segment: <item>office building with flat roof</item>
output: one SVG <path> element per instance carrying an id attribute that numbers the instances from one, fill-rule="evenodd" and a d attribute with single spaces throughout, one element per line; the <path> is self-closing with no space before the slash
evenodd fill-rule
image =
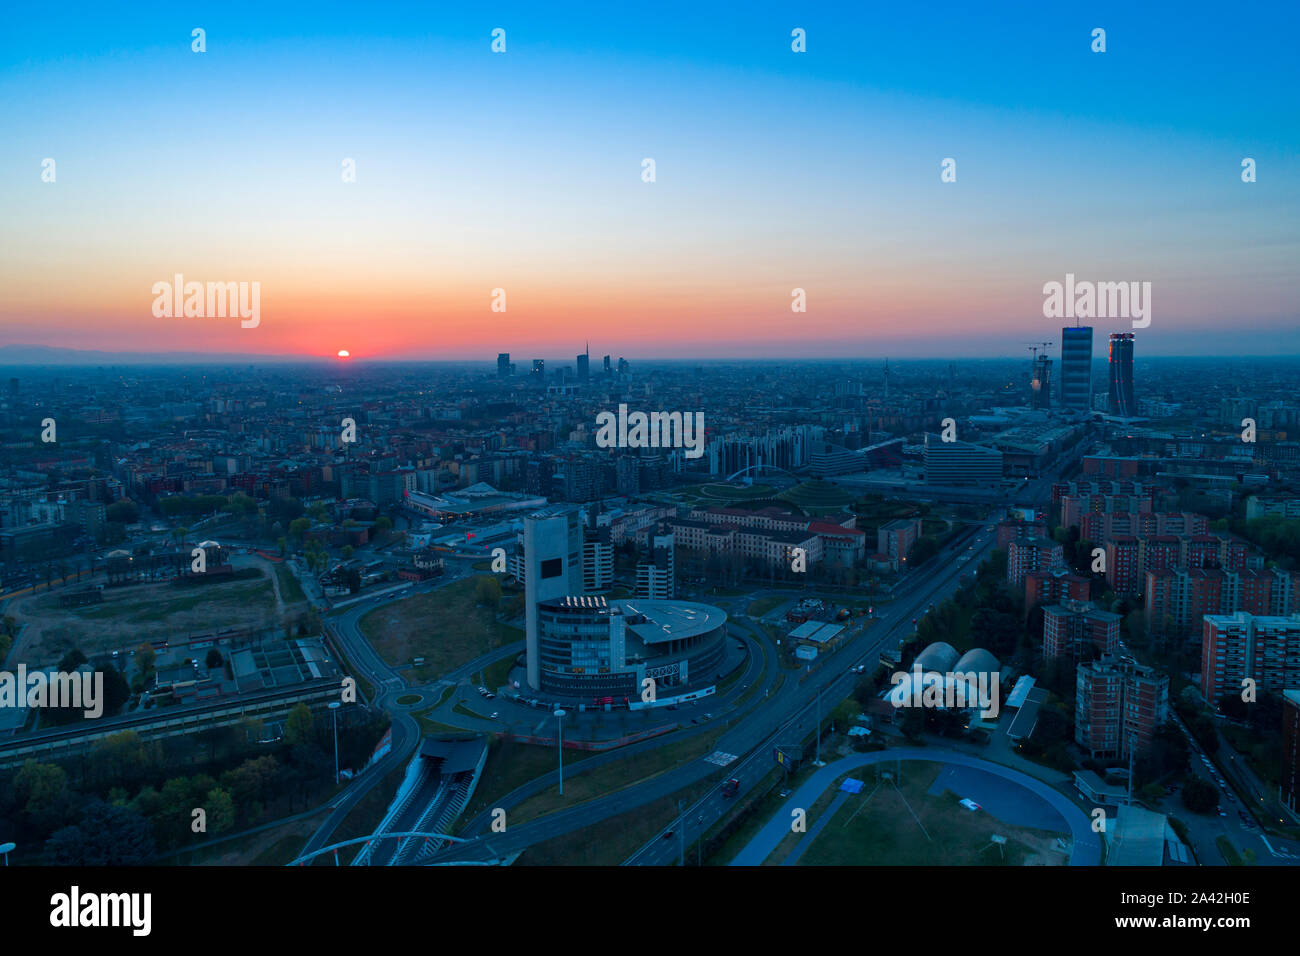
<path id="1" fill-rule="evenodd" d="M 1062 328 L 1059 378 L 1060 384 L 1060 405 L 1062 409 L 1089 412 L 1092 407 L 1092 360 L 1093 328 L 1085 326 Z"/>

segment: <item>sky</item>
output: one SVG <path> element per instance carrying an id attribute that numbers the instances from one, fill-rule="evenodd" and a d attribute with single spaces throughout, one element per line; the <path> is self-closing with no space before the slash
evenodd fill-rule
<path id="1" fill-rule="evenodd" d="M 1044 283 L 1066 279 L 1151 282 L 1151 326 L 1137 331 L 1139 355 L 1300 354 L 1300 84 L 1296 75 L 1300 6 L 1267 2 L 1236 13 L 1218 4 L 898 4 L 882 5 L 710 4 L 490 5 L 232 3 L 28 6 L 6 10 L 0 34 L 0 343 L 121 351 L 199 351 L 371 359 L 571 358 L 589 340 L 594 354 L 685 358 L 1022 356 L 1032 342 L 1059 341 L 1062 321 L 1043 316 Z M 186 281 L 259 283 L 260 315 L 255 328 L 228 317 L 155 316 L 153 286 L 180 273 Z M 1092 319 L 1098 335 L 1131 329 L 1128 318 Z M 1244 157 L 1255 160 L 1256 182 L 1241 182 Z M 941 163 L 955 159 L 956 181 L 941 182 Z M 806 53 L 791 50 L 793 29 L 805 30 Z M 1093 29 L 1105 29 L 1106 52 L 1093 53 Z M 194 28 L 205 30 L 206 52 L 192 52 Z M 806 312 L 792 312 L 793 290 L 804 289 Z M 491 50 L 496 28 L 505 30 L 505 53 Z M 644 159 L 654 159 L 654 182 L 643 182 Z"/>

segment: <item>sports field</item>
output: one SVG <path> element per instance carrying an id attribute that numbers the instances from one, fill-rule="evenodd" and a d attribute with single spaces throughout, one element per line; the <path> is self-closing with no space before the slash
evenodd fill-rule
<path id="1" fill-rule="evenodd" d="M 1067 855 L 1057 844 L 1057 838 L 1068 837 L 1062 820 L 1060 831 L 1012 824 L 997 818 L 986 809 L 968 810 L 958 802 L 964 795 L 944 789 L 941 776 L 948 768 L 933 762 L 904 762 L 900 765 L 879 764 L 849 775 L 865 782 L 861 795 L 836 795 L 834 814 L 799 858 L 798 865 L 912 865 L 916 866 L 1023 865 L 1066 865 Z M 1007 809 L 1047 823 L 1050 818 L 1028 802 L 1041 803 L 1026 791 L 1027 800 L 1007 805 Z M 885 779 L 887 775 L 900 775 L 900 780 Z M 1005 838 L 1003 845 L 993 840 L 994 836 Z M 809 820 L 810 831 L 817 821 Z"/>

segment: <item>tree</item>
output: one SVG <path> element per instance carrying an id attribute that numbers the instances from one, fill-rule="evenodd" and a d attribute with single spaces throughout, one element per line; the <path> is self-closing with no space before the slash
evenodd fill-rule
<path id="1" fill-rule="evenodd" d="M 293 520 L 289 523 L 289 537 L 297 541 L 302 541 L 306 532 L 310 527 L 311 521 L 304 517 L 300 517 Z"/>
<path id="2" fill-rule="evenodd" d="M 103 716 L 117 715 L 130 697 L 131 691 L 125 676 L 115 667 L 110 665 L 96 670 L 96 674 L 102 674 L 103 680 Z"/>
<path id="3" fill-rule="evenodd" d="M 83 664 L 87 663 L 87 658 L 80 648 L 74 648 L 62 657 L 58 665 L 59 671 L 70 674 L 74 672 Z"/>
<path id="4" fill-rule="evenodd" d="M 298 703 L 289 713 L 285 723 L 284 739 L 287 744 L 294 745 L 308 742 L 311 738 L 311 734 L 313 726 L 313 717 L 310 710 L 305 703 Z"/>
<path id="5" fill-rule="evenodd" d="M 1207 781 L 1198 777 L 1190 777 L 1183 785 L 1181 796 L 1183 804 L 1191 811 L 1200 814 L 1207 814 L 1213 811 L 1218 805 L 1218 796 L 1215 787 Z"/>
<path id="6" fill-rule="evenodd" d="M 107 506 L 105 510 L 106 521 L 122 524 L 132 524 L 139 520 L 139 509 L 135 502 L 129 499 L 123 499 Z"/>
<path id="7" fill-rule="evenodd" d="M 205 659 L 205 666 L 210 669 L 221 667 L 225 663 L 221 653 L 215 646 L 209 649 Z"/>
<path id="8" fill-rule="evenodd" d="M 155 854 L 155 841 L 150 823 L 131 807 L 113 805 L 96 800 L 88 806 L 80 824 L 59 829 L 46 842 L 46 852 L 51 864 L 69 866 L 134 866 L 149 863 Z"/>
<path id="9" fill-rule="evenodd" d="M 937 554 L 939 550 L 938 540 L 931 536 L 921 536 L 913 545 L 906 558 L 907 565 L 914 568 L 924 563 Z"/>
<path id="10" fill-rule="evenodd" d="M 476 604 L 490 608 L 495 610 L 501 600 L 502 594 L 500 583 L 494 576 L 480 576 L 476 581 L 475 596 Z"/>
<path id="11" fill-rule="evenodd" d="M 235 806 L 231 793 L 224 789 L 217 787 L 208 791 L 205 797 L 204 806 L 208 831 L 216 833 L 224 832 L 232 827 L 235 821 Z"/>
<path id="12" fill-rule="evenodd" d="M 1221 712 L 1230 718 L 1238 720 L 1245 720 L 1249 715 L 1250 707 L 1242 698 L 1239 693 L 1228 693 L 1221 696 L 1218 702 Z"/>
<path id="13" fill-rule="evenodd" d="M 914 740 L 920 737 L 925 728 L 925 718 L 920 708 L 914 707 L 904 707 L 900 724 L 901 731 L 908 738 Z"/>
<path id="14" fill-rule="evenodd" d="M 1207 754 L 1213 755 L 1219 749 L 1219 741 L 1217 731 L 1212 719 L 1204 714 L 1200 714 L 1190 723 L 1190 730 Z"/>
<path id="15" fill-rule="evenodd" d="M 66 773 L 59 765 L 40 763 L 28 758 L 15 776 L 13 782 L 16 801 L 22 804 L 28 813 L 35 813 L 55 806 L 69 793 Z"/>

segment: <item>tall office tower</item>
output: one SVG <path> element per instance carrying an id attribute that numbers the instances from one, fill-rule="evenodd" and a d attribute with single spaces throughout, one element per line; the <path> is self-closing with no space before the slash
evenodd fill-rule
<path id="1" fill-rule="evenodd" d="M 675 598 L 675 539 L 672 532 L 661 532 L 651 536 L 651 552 L 650 561 L 638 565 L 635 594 L 636 598 L 646 600 L 669 600 Z"/>
<path id="2" fill-rule="evenodd" d="M 1051 359 L 1045 355 L 1038 355 L 1034 361 L 1033 366 L 1033 377 L 1031 383 L 1031 408 L 1036 409 L 1048 409 L 1051 405 L 1050 395 Z"/>
<path id="3" fill-rule="evenodd" d="M 510 353 L 499 353 L 497 361 L 497 374 L 499 378 L 504 378 L 509 377 L 511 373 Z"/>
<path id="4" fill-rule="evenodd" d="M 1093 327 L 1062 328 L 1060 367 L 1060 408 L 1090 412 L 1092 405 L 1092 351 Z"/>
<path id="5" fill-rule="evenodd" d="M 579 382 L 586 383 L 589 379 L 589 347 L 586 352 L 576 355 L 577 378 Z"/>
<path id="6" fill-rule="evenodd" d="M 630 366 L 628 362 L 625 358 L 621 357 L 618 361 L 617 370 L 619 376 L 623 377 L 629 374 L 630 370 Z"/>
<path id="7" fill-rule="evenodd" d="M 608 377 L 612 375 L 611 356 L 607 354 L 603 359 L 603 371 L 605 376 Z"/>
<path id="8" fill-rule="evenodd" d="M 544 384 L 545 380 L 545 363 L 543 359 L 534 359 L 532 362 L 532 377 L 535 382 Z"/>
<path id="9" fill-rule="evenodd" d="M 1131 417 L 1137 415 L 1134 394 L 1133 367 L 1134 333 L 1112 333 L 1109 338 L 1109 399 L 1108 410 L 1110 414 L 1125 417 Z"/>
<path id="10" fill-rule="evenodd" d="M 584 594 L 583 557 L 583 529 L 578 508 L 548 510 L 525 518 L 523 541 L 526 626 L 527 682 L 534 690 L 540 687 L 540 661 L 538 645 L 538 604 L 543 601 Z"/>

